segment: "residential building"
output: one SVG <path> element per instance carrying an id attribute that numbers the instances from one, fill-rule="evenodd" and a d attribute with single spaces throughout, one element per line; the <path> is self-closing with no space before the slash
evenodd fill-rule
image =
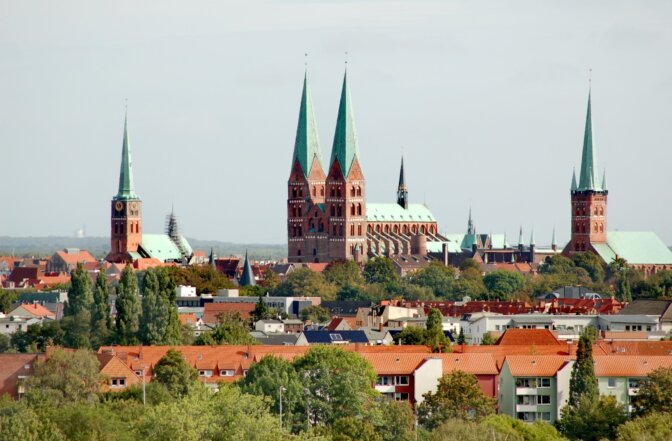
<path id="1" fill-rule="evenodd" d="M 67 248 L 53 254 L 48 263 L 46 268 L 47 272 L 61 273 L 60 272 L 70 273 L 76 268 L 78 263 L 93 265 L 94 267 L 98 265 L 98 261 L 87 251 L 76 248 Z"/>
<path id="2" fill-rule="evenodd" d="M 0 355 L 0 397 L 6 394 L 15 399 L 21 399 L 26 392 L 26 380 L 32 375 L 34 367 L 34 363 L 41 359 L 45 359 L 43 355 L 35 354 L 12 354 L 6 353 Z"/>
<path id="3" fill-rule="evenodd" d="M 369 340 L 365 333 L 360 330 L 340 331 L 318 330 L 306 330 L 301 333 L 296 343 L 297 346 L 301 346 L 321 344 L 337 345 L 352 344 L 356 343 L 363 344 L 369 344 Z"/>
<path id="4" fill-rule="evenodd" d="M 283 322 L 279 320 L 258 320 L 255 324 L 255 330 L 265 333 L 265 334 L 284 333 L 285 331 Z"/>

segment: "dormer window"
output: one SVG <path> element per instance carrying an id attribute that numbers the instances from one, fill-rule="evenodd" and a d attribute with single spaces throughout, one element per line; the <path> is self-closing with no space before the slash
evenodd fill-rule
<path id="1" fill-rule="evenodd" d="M 225 377 L 229 377 L 234 376 L 234 370 L 220 370 L 220 376 Z"/>
<path id="2" fill-rule="evenodd" d="M 114 388 L 121 388 L 126 386 L 126 379 L 124 378 L 111 378 L 110 383 L 111 387 Z"/>
<path id="3" fill-rule="evenodd" d="M 213 375 L 213 371 L 211 370 L 207 370 L 207 369 L 205 370 L 199 370 L 199 376 L 204 377 L 210 377 Z"/>

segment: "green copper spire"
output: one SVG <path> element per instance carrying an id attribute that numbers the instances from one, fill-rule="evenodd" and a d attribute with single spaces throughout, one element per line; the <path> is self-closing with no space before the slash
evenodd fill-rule
<path id="1" fill-rule="evenodd" d="M 243 272 L 239 281 L 239 286 L 255 286 L 256 282 L 251 265 L 248 258 L 248 254 L 246 250 L 244 265 L 243 268 Z"/>
<path id="2" fill-rule="evenodd" d="M 115 199 L 123 200 L 138 199 L 138 197 L 134 189 L 131 155 L 128 141 L 127 120 L 127 115 L 125 115 L 123 140 L 122 153 L 122 158 L 120 172 L 118 193 Z"/>
<path id="3" fill-rule="evenodd" d="M 571 187 L 571 191 L 577 191 L 578 187 L 577 182 L 575 168 L 573 171 Z"/>
<path id="4" fill-rule="evenodd" d="M 401 161 L 401 166 L 400 171 L 398 188 L 397 195 L 397 204 L 404 208 L 404 209 L 408 209 L 408 191 L 405 183 L 404 168 L 403 155 Z"/>
<path id="5" fill-rule="evenodd" d="M 536 243 L 534 234 L 534 230 L 532 227 L 530 241 L 530 246 L 532 246 L 536 245 Z"/>
<path id="6" fill-rule="evenodd" d="M 601 187 L 602 191 L 607 191 L 607 183 L 606 172 L 606 168 L 603 172 L 602 183 Z"/>
<path id="7" fill-rule="evenodd" d="M 312 98 L 306 72 L 304 79 L 302 96 L 298 121 L 292 165 L 298 159 L 303 172 L 307 178 L 310 174 L 315 157 L 322 166 L 322 157 L 318 139 L 318 133 L 313 109 Z"/>
<path id="8" fill-rule="evenodd" d="M 359 157 L 359 153 L 350 93 L 347 81 L 347 70 L 344 77 L 335 133 L 330 162 L 330 168 L 336 159 L 339 161 L 344 177 L 348 177 L 351 166 L 355 158 Z"/>
<path id="9" fill-rule="evenodd" d="M 589 90 L 589 95 L 587 112 L 583 146 L 581 167 L 580 172 L 578 190 L 581 191 L 585 191 L 589 190 L 596 191 L 600 190 L 597 179 L 598 174 L 596 164 L 596 157 L 593 138 L 591 111 L 591 95 Z"/>

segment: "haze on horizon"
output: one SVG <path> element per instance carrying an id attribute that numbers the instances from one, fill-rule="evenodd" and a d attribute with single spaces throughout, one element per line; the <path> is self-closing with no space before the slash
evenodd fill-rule
<path id="1" fill-rule="evenodd" d="M 588 92 L 588 69 L 592 68 L 593 122 L 600 176 L 606 166 L 609 191 L 609 230 L 654 231 L 668 244 L 672 244 L 671 174 L 672 154 L 672 3 L 668 1 L 385 1 L 151 1 L 147 2 L 67 0 L 55 3 L 2 0 L 0 6 L 1 105 L 0 110 L 1 155 L 4 193 L 0 236 L 70 235 L 84 224 L 89 236 L 109 236 L 110 199 L 117 191 L 125 98 L 128 102 L 129 131 L 136 189 L 143 201 L 144 232 L 161 232 L 173 203 L 184 235 L 201 239 L 256 243 L 286 242 L 286 189 L 296 129 L 306 53 L 323 157 L 329 159 L 346 53 L 359 142 L 369 202 L 394 201 L 402 149 L 411 202 L 426 202 L 437 218 L 441 232 L 464 232 L 471 205 L 478 233 L 506 233 L 513 241 L 522 223 L 526 242 L 533 226 L 538 245 L 549 244 L 554 226 L 561 245 L 569 239 L 569 190 L 573 166 L 579 167 Z"/>

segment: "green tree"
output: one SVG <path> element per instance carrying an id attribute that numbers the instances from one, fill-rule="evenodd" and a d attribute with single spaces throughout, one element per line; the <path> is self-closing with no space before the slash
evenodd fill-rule
<path id="1" fill-rule="evenodd" d="M 378 283 L 386 285 L 397 284 L 400 282 L 400 277 L 396 271 L 392 260 L 386 257 L 375 257 L 367 261 L 364 267 L 363 274 L 365 281 L 370 284 L 374 283 Z"/>
<path id="2" fill-rule="evenodd" d="M 565 406 L 561 412 L 562 418 L 555 424 L 564 435 L 573 440 L 592 441 L 599 441 L 605 439 L 615 439 L 620 425 L 627 421 L 627 413 L 624 405 L 620 404 L 614 396 L 591 396 L 587 395 L 582 397 L 579 403 L 573 407 Z"/>
<path id="3" fill-rule="evenodd" d="M 4 353 L 11 349 L 12 347 L 10 337 L 4 334 L 0 334 L 0 353 Z"/>
<path id="4" fill-rule="evenodd" d="M 64 344 L 65 333 L 61 326 L 61 322 L 57 321 L 47 321 L 40 324 L 30 325 L 26 331 L 16 331 L 11 337 L 10 341 L 13 348 L 22 353 L 31 352 L 45 352 L 47 346 L 62 345 Z"/>
<path id="5" fill-rule="evenodd" d="M 166 353 L 156 364 L 153 369 L 153 380 L 165 387 L 173 397 L 182 397 L 188 394 L 200 386 L 198 379 L 198 372 L 186 362 L 182 354 L 178 351 L 171 348 Z"/>
<path id="6" fill-rule="evenodd" d="M 662 413 L 672 413 L 672 367 L 661 367 L 651 372 L 646 380 L 641 383 L 638 393 L 633 400 L 634 414 L 640 416 L 646 415 L 653 412 Z"/>
<path id="7" fill-rule="evenodd" d="M 302 382 L 291 362 L 272 355 L 265 357 L 250 367 L 246 376 L 239 383 L 242 392 L 249 394 L 267 397 L 271 400 L 270 410 L 275 414 L 279 414 L 280 390 L 282 388 L 284 426 L 291 428 L 295 431 L 308 428 L 305 416 L 307 411 L 306 402 L 306 396 Z"/>
<path id="8" fill-rule="evenodd" d="M 651 413 L 645 416 L 627 422 L 618 428 L 618 432 L 619 436 L 617 441 L 668 441 L 672 439 L 672 413 Z"/>
<path id="9" fill-rule="evenodd" d="M 572 259 L 575 266 L 586 270 L 590 276 L 593 282 L 601 283 L 604 280 L 605 272 L 603 263 L 600 257 L 591 252 L 576 253 L 572 258 Z"/>
<path id="10" fill-rule="evenodd" d="M 117 297 L 115 305 L 116 309 L 116 342 L 121 345 L 133 345 L 139 342 L 138 336 L 140 320 L 141 307 L 139 297 L 138 282 L 131 266 L 127 264 L 123 271 L 117 290 Z"/>
<path id="11" fill-rule="evenodd" d="M 427 345 L 426 330 L 416 326 L 408 326 L 394 336 L 395 343 L 399 344 L 408 345 Z"/>
<path id="12" fill-rule="evenodd" d="M 326 281 L 340 287 L 347 285 L 357 285 L 362 284 L 363 280 L 359 266 L 354 260 L 337 260 L 328 264 L 323 273 Z"/>
<path id="13" fill-rule="evenodd" d="M 149 268 L 145 273 L 143 280 L 142 313 L 140 320 L 140 331 L 139 335 L 142 343 L 148 345 L 161 345 L 165 344 L 166 328 L 168 324 L 169 308 L 170 307 L 160 292 L 159 282 L 156 273 L 153 269 Z"/>
<path id="14" fill-rule="evenodd" d="M 47 419 L 53 422 L 68 441 L 134 441 L 131 421 L 123 421 L 118 412 L 110 406 L 102 405 L 94 406 L 83 404 L 71 404 L 59 407 L 57 411 L 51 412 L 45 415 L 41 415 L 43 419 Z"/>
<path id="15" fill-rule="evenodd" d="M 307 296 L 320 297 L 325 300 L 331 300 L 335 299 L 337 288 L 327 282 L 323 274 L 313 271 L 308 268 L 298 268 L 287 275 L 282 283 L 280 283 L 274 291 L 274 295 L 283 296 Z"/>
<path id="16" fill-rule="evenodd" d="M 551 424 L 538 421 L 532 424 L 527 423 L 523 421 L 507 415 L 492 415 L 485 418 L 481 423 L 483 426 L 495 429 L 498 434 L 505 435 L 507 440 L 512 440 L 519 439 L 522 441 L 567 441 Z"/>
<path id="17" fill-rule="evenodd" d="M 445 335 L 443 331 L 443 316 L 439 310 L 435 308 L 432 308 L 429 313 L 426 325 L 425 336 L 426 344 L 431 347 L 434 352 L 451 352 L 451 344 L 449 339 Z"/>
<path id="18" fill-rule="evenodd" d="M 65 441 L 66 439 L 56 426 L 50 421 L 40 417 L 33 409 L 22 402 L 21 403 L 8 400 L 4 404 L 0 398 L 0 439 L 9 441 L 11 440 L 34 441 Z"/>
<path id="19" fill-rule="evenodd" d="M 432 262 L 430 265 L 413 273 L 408 276 L 409 283 L 419 286 L 430 288 L 437 297 L 448 297 L 452 295 L 453 291 L 453 287 L 456 277 L 455 269 L 451 266 L 446 266 L 437 262 Z"/>
<path id="20" fill-rule="evenodd" d="M 546 258 L 543 265 L 540 265 L 539 272 L 543 274 L 565 274 L 570 273 L 575 266 L 572 260 L 560 254 Z"/>
<path id="21" fill-rule="evenodd" d="M 466 342 L 465 334 L 464 332 L 464 328 L 460 326 L 460 330 L 458 335 L 457 344 L 462 345 L 464 345 Z"/>
<path id="22" fill-rule="evenodd" d="M 64 313 L 67 316 L 74 316 L 83 311 L 90 311 L 93 301 L 92 283 L 88 273 L 81 262 L 79 262 L 71 274 L 71 285 L 68 294 L 68 299 Z"/>
<path id="23" fill-rule="evenodd" d="M 483 334 L 483 338 L 481 340 L 481 344 L 482 346 L 495 345 L 497 340 L 494 338 L 490 332 L 487 332 Z"/>
<path id="24" fill-rule="evenodd" d="M 525 285 L 525 278 L 520 273 L 506 270 L 497 270 L 489 273 L 482 279 L 489 293 L 491 298 L 498 298 L 504 300 L 510 299 L 512 295 L 521 291 Z"/>
<path id="25" fill-rule="evenodd" d="M 275 289 L 280 283 L 280 278 L 276 272 L 269 268 L 263 271 L 263 279 L 259 282 L 261 286 L 265 287 L 266 289 L 271 290 Z"/>
<path id="26" fill-rule="evenodd" d="M 218 318 L 218 323 L 212 331 L 206 333 L 202 333 L 195 341 L 195 345 L 252 345 L 257 344 L 257 340 L 250 334 L 248 327 L 245 322 L 238 313 L 234 314 L 220 314 Z"/>
<path id="27" fill-rule="evenodd" d="M 580 337 L 576 355 L 576 359 L 572 369 L 570 381 L 570 386 L 569 407 L 576 407 L 580 402 L 584 396 L 591 399 L 595 398 L 599 395 L 598 388 L 598 384 L 594 369 L 594 363 L 592 353 L 592 343 L 588 335 L 584 334 Z"/>
<path id="28" fill-rule="evenodd" d="M 311 306 L 301 310 L 300 314 L 301 320 L 305 322 L 309 320 L 315 323 L 323 323 L 328 321 L 331 317 L 328 309 L 318 306 Z"/>
<path id="29" fill-rule="evenodd" d="M 179 319 L 179 315 L 176 300 L 176 286 L 168 267 L 160 267 L 155 270 L 159 286 L 159 292 L 161 297 L 166 304 L 168 315 L 167 325 L 165 325 L 164 340 L 164 344 L 175 345 L 182 343 L 183 336 L 182 333 L 182 326 Z"/>
<path id="30" fill-rule="evenodd" d="M 18 294 L 14 291 L 4 290 L 0 289 L 0 312 L 1 312 L 6 314 L 10 312 L 12 306 L 18 299 Z"/>
<path id="31" fill-rule="evenodd" d="M 438 308 L 431 308 L 429 312 L 428 317 L 426 323 L 426 327 L 428 331 L 433 332 L 443 332 L 443 316 Z"/>
<path id="32" fill-rule="evenodd" d="M 329 346 L 314 346 L 306 354 L 295 361 L 294 366 L 303 382 L 306 389 L 307 411 L 309 421 L 313 424 L 324 424 L 331 425 L 336 420 L 346 417 L 362 417 L 373 404 L 378 393 L 371 387 L 376 379 L 376 375 L 371 365 L 357 353 L 345 351 L 337 347 Z"/>
<path id="33" fill-rule="evenodd" d="M 341 286 L 337 294 L 336 299 L 340 301 L 370 301 L 372 300 L 370 296 L 366 290 L 366 286 L 360 285 L 344 284 L 346 285 Z"/>
<path id="34" fill-rule="evenodd" d="M 102 380 L 99 374 L 99 363 L 96 357 L 85 350 L 67 350 L 55 348 L 48 356 L 46 361 L 38 360 L 34 365 L 34 372 L 27 381 L 28 387 L 27 398 L 29 402 L 34 403 L 46 400 L 56 405 L 76 403 L 97 403 L 100 384 Z"/>
<path id="35" fill-rule="evenodd" d="M 270 318 L 270 309 L 266 303 L 261 295 L 259 295 L 258 301 L 252 313 L 253 320 L 256 321 Z"/>
<path id="36" fill-rule="evenodd" d="M 234 284 L 223 274 L 216 270 L 213 266 L 207 264 L 205 265 L 195 265 L 184 267 L 169 267 L 166 269 L 172 281 L 176 285 L 194 286 L 198 294 L 207 293 L 215 293 L 221 289 L 228 289 L 235 288 Z"/>
<path id="37" fill-rule="evenodd" d="M 107 282 L 105 272 L 101 270 L 97 276 L 93 292 L 93 304 L 91 310 L 91 345 L 95 348 L 108 343 L 111 335 L 112 325 L 112 321 L 110 311 L 109 299 Z"/>
<path id="38" fill-rule="evenodd" d="M 75 315 L 64 316 L 60 323 L 60 326 L 63 331 L 63 343 L 66 347 L 80 349 L 91 349 L 91 315 L 89 311 L 85 309 L 80 311 Z"/>
<path id="39" fill-rule="evenodd" d="M 494 414 L 496 409 L 496 400 L 484 394 L 480 387 L 477 379 L 474 375 L 459 371 L 455 371 L 442 377 L 439 381 L 436 393 L 429 392 L 424 395 L 424 401 L 417 408 L 419 422 L 424 426 L 430 429 L 435 428 L 447 421 L 455 418 L 463 420 L 478 420 L 488 415 Z"/>
<path id="40" fill-rule="evenodd" d="M 331 428 L 331 439 L 334 441 L 383 441 L 382 436 L 376 432 L 374 426 L 367 421 L 363 419 L 355 417 L 344 417 L 335 421 Z"/>
<path id="41" fill-rule="evenodd" d="M 377 405 L 374 409 L 377 412 L 370 418 L 376 430 L 382 437 L 383 441 L 411 441 L 415 440 L 415 416 L 412 408 L 408 402 L 390 400 L 384 397 L 379 399 Z"/>

